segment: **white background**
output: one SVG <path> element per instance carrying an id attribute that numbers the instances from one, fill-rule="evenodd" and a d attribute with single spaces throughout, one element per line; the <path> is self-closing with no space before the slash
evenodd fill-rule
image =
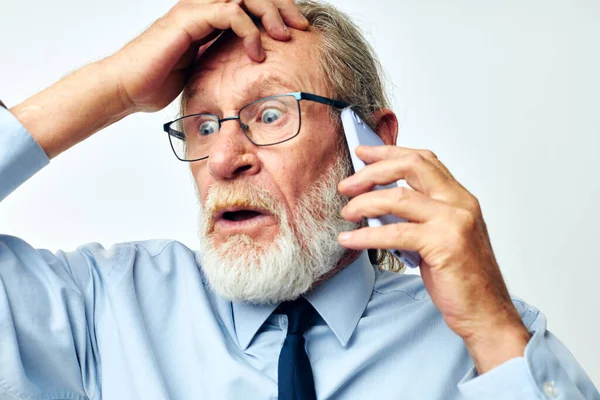
<path id="1" fill-rule="evenodd" d="M 600 387 L 599 272 L 600 211 L 597 206 L 600 195 L 600 160 L 597 156 L 600 145 L 600 3 L 594 0 L 551 1 L 543 0 L 452 1 L 414 0 L 390 1 L 336 0 L 336 4 L 356 18 L 375 47 L 389 75 L 395 108 L 405 120 L 399 138 L 401 145 L 433 149 L 457 178 L 480 199 L 495 250 L 511 291 L 542 310 L 548 317 L 550 329 L 567 345 L 594 381 Z M 160 125 L 176 115 L 174 107 L 158 113 L 133 115 L 105 130 L 61 156 L 5 200 L 0 209 L 0 231 L 22 237 L 37 247 L 70 249 L 94 240 L 108 246 L 115 242 L 164 237 L 173 238 L 195 247 L 196 199 L 186 167 L 174 158 Z M 12 106 L 81 66 L 116 51 L 172 6 L 173 0 L 32 1 L 2 0 L 0 7 L 0 98 Z"/>

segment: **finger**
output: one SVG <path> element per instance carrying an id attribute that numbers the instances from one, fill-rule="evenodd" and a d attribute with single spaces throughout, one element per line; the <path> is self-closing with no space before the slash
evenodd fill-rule
<path id="1" fill-rule="evenodd" d="M 253 23 L 250 17 L 239 5 L 232 3 L 223 4 L 221 3 L 202 5 L 191 3 L 179 3 L 176 12 L 169 19 L 169 23 L 174 24 L 185 31 L 192 42 L 201 41 L 213 33 L 215 29 L 220 30 L 225 30 L 230 29 L 243 40 L 243 46 L 249 57 L 255 61 L 260 62 L 264 60 L 265 56 L 260 37 L 260 33 L 257 26 Z"/>
<path id="2" fill-rule="evenodd" d="M 368 192 L 360 195 L 352 199 L 348 203 L 342 210 L 342 216 L 347 220 L 353 222 L 358 222 L 365 218 L 378 217 L 390 214 L 413 222 L 422 223 L 429 221 L 447 212 L 449 207 L 445 203 L 434 200 L 416 191 L 403 187 L 395 187 L 397 188 L 379 190 Z"/>
<path id="3" fill-rule="evenodd" d="M 231 29 L 225 30 L 220 30 L 216 29 L 205 38 L 193 44 L 200 44 L 198 51 L 196 55 L 196 62 L 198 62 L 202 57 L 210 48 L 213 45 L 217 43 L 222 40 L 226 40 L 225 38 L 230 35 L 235 35 Z"/>
<path id="4" fill-rule="evenodd" d="M 265 58 L 265 53 L 261 42 L 260 33 L 257 27 L 246 12 L 241 7 L 236 4 L 213 4 L 213 18 L 211 25 L 215 28 L 224 30 L 230 28 L 238 36 L 243 39 L 243 46 L 249 57 L 255 61 L 262 62 Z"/>
<path id="5" fill-rule="evenodd" d="M 429 160 L 437 159 L 437 155 L 431 150 L 419 149 L 414 149 L 407 147 L 394 146 L 390 145 L 378 146 L 371 146 L 361 145 L 356 148 L 356 154 L 367 163 L 373 163 L 388 158 L 403 156 L 413 153 L 418 153 Z"/>
<path id="6" fill-rule="evenodd" d="M 309 22 L 300 11 L 293 0 L 273 0 L 273 2 L 278 9 L 281 16 L 283 20 L 287 26 L 297 29 L 302 30 L 306 30 L 309 26 Z"/>
<path id="7" fill-rule="evenodd" d="M 423 149 L 416 149 L 397 146 L 392 145 L 374 146 L 361 145 L 356 148 L 356 153 L 361 159 L 367 163 L 371 163 L 386 159 L 393 158 L 413 153 L 417 153 L 429 160 L 437 159 L 436 154 L 429 150 Z"/>
<path id="8" fill-rule="evenodd" d="M 341 245 L 347 248 L 359 250 L 368 249 L 399 249 L 409 251 L 419 251 L 426 235 L 424 225 L 421 225 L 408 222 L 400 222 L 402 223 L 391 224 L 378 227 L 365 227 L 353 231 L 343 232 L 338 236 L 338 240 Z"/>
<path id="9" fill-rule="evenodd" d="M 445 173 L 449 177 L 453 177 L 449 171 L 445 166 L 438 158 L 436 154 L 430 150 L 424 149 L 414 149 L 388 145 L 386 146 L 358 146 L 355 153 L 364 161 L 368 164 L 384 159 L 387 159 L 397 157 L 415 152 L 422 156 L 433 164 L 439 167 L 441 171 Z"/>
<path id="10" fill-rule="evenodd" d="M 340 193 L 352 197 L 364 192 L 372 190 L 375 185 L 386 185 L 401 180 L 405 180 L 410 187 L 430 197 L 436 197 L 452 190 L 452 182 L 442 171 L 420 154 L 416 152 L 410 152 L 397 157 L 388 159 L 381 159 L 377 162 L 368 165 L 361 170 L 340 182 L 338 186 Z"/>
<path id="11" fill-rule="evenodd" d="M 214 31 L 204 38 L 193 43 L 198 47 L 199 51 L 198 50 L 197 58 L 216 41 L 216 39 L 220 37 L 221 35 L 225 33 L 225 31 L 224 31 L 216 29 Z"/>
<path id="12" fill-rule="evenodd" d="M 290 33 L 281 16 L 278 8 L 269 0 L 246 0 L 245 5 L 248 11 L 253 15 L 260 18 L 263 26 L 268 34 L 275 39 L 284 41 L 290 39 Z"/>
<path id="13" fill-rule="evenodd" d="M 173 67 L 173 71 L 188 70 L 193 65 L 196 60 L 198 52 L 199 45 L 193 43 L 184 53 Z"/>

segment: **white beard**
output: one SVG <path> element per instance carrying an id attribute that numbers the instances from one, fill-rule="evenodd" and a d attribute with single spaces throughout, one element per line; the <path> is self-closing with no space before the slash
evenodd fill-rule
<path id="1" fill-rule="evenodd" d="M 198 260 L 213 290 L 230 301 L 269 304 L 295 299 L 307 292 L 318 279 L 333 271 L 346 251 L 337 241 L 339 233 L 356 228 L 356 224 L 344 220 L 340 213 L 348 199 L 337 191 L 338 182 L 349 175 L 350 158 L 339 155 L 334 165 L 301 197 L 291 225 L 286 211 L 276 199 L 265 189 L 239 182 L 213 185 L 210 189 L 199 216 L 199 230 L 200 248 Z M 235 234 L 217 246 L 212 235 L 208 234 L 211 215 L 216 204 L 244 202 L 248 205 L 260 206 L 273 214 L 279 221 L 279 232 L 271 243 L 258 242 L 245 234 Z"/>

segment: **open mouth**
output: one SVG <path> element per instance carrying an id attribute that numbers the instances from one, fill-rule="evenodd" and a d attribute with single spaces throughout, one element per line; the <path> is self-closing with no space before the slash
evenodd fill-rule
<path id="1" fill-rule="evenodd" d="M 270 216 L 271 214 L 265 210 L 256 208 L 248 208 L 237 206 L 235 207 L 229 207 L 223 208 L 217 211 L 214 215 L 214 222 L 220 222 L 231 223 L 248 221 L 262 217 Z"/>
<path id="2" fill-rule="evenodd" d="M 253 234 L 257 232 L 264 232 L 265 228 L 276 226 L 277 222 L 277 218 L 270 212 L 265 209 L 261 208 L 243 205 L 218 208 L 213 215 L 213 222 L 209 228 L 207 233 L 216 232 L 222 235 L 229 235 L 238 233 Z"/>
<path id="3" fill-rule="evenodd" d="M 243 221 L 248 220 L 264 214 L 254 210 L 237 210 L 235 211 L 227 211 L 222 214 L 221 218 L 225 220 L 232 221 Z"/>

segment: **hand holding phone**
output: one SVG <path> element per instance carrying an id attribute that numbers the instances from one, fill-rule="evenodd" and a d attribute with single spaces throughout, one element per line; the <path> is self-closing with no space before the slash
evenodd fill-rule
<path id="1" fill-rule="evenodd" d="M 367 165 L 355 155 L 355 150 L 358 145 L 379 146 L 385 144 L 377 134 L 372 130 L 368 126 L 352 109 L 348 107 L 343 110 L 341 114 L 341 118 L 355 173 L 359 171 Z M 413 251 L 405 251 L 398 249 L 390 249 L 389 251 L 405 265 L 414 268 L 419 267 L 421 260 L 419 254 Z M 390 214 L 374 218 L 367 218 L 368 225 L 371 227 L 377 227 L 388 224 L 407 222 L 407 221 Z M 375 186 L 373 190 L 378 190 L 391 188 L 399 186 L 396 181 L 392 183 L 384 186 Z"/>

